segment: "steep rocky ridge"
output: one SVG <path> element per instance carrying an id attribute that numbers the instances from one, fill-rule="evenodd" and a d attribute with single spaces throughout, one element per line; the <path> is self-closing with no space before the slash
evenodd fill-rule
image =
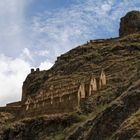
<path id="1" fill-rule="evenodd" d="M 14 123 L 8 123 L 7 125 L 3 126 L 1 130 L 0 131 L 0 139 L 5 140 L 40 140 L 55 139 L 55 135 L 57 135 L 62 132 L 64 132 L 62 131 L 68 127 L 72 127 L 70 126 L 74 123 L 80 122 L 83 119 L 78 116 L 73 114 L 69 115 L 61 115 L 53 116 L 55 115 L 39 117 L 29 118 L 24 119 Z M 61 137 L 62 139 L 62 136 Z"/>
<path id="2" fill-rule="evenodd" d="M 133 126 L 131 126 L 135 128 L 131 130 L 133 134 L 132 136 L 129 132 L 126 132 L 126 136 L 124 133 L 125 136 L 121 136 L 124 134 L 117 136 L 118 132 L 116 132 L 115 136 L 112 138 L 111 139 L 112 134 L 116 131 L 122 131 L 119 133 L 123 133 L 122 128 L 120 128 L 120 126 L 124 121 L 127 118 L 139 110 L 140 104 L 139 100 L 140 98 L 140 90 L 138 89 L 140 86 L 140 81 L 138 81 L 132 85 L 119 97 L 114 101 L 102 112 L 94 119 L 84 124 L 86 125 L 81 129 L 79 128 L 75 131 L 76 132 L 69 137 L 67 138 L 70 140 L 85 140 L 83 139 L 90 140 L 106 140 L 110 139 L 114 140 L 115 139 L 128 139 L 139 132 L 139 126 L 138 128 Z M 136 113 L 137 117 L 136 120 L 139 119 L 139 113 Z M 87 132 L 87 127 L 90 130 L 88 131 Z M 137 131 L 133 132 L 136 128 Z M 86 133 L 82 133 L 85 131 L 86 131 Z M 131 121 L 130 117 L 129 120 L 130 121 Z M 126 123 L 127 122 L 123 123 L 126 124 Z M 118 137 L 118 138 L 115 137 L 119 136 Z"/>
<path id="3" fill-rule="evenodd" d="M 112 138 L 112 139 L 123 140 L 127 138 L 127 139 L 130 138 L 128 139 L 133 139 L 135 140 L 140 139 L 140 122 L 139 124 L 140 120 L 140 110 L 137 111 L 137 112 L 133 114 L 125 121 L 124 122 L 120 127 L 113 137 Z"/>
<path id="4" fill-rule="evenodd" d="M 97 76 L 103 68 L 107 76 L 107 85 L 103 90 L 97 91 L 94 95 L 87 98 L 81 104 L 81 111 L 63 115 L 47 116 L 37 116 L 33 118 L 25 118 L 21 120 L 14 120 L 14 116 L 10 114 L 1 114 L 1 119 L 0 123 L 2 124 L 0 128 L 0 140 L 71 140 L 136 140 L 140 139 L 140 128 L 139 124 L 140 112 L 140 33 L 136 33 L 119 38 L 92 40 L 78 47 L 73 49 L 59 57 L 57 59 L 54 66 L 50 70 L 46 71 L 41 71 L 34 74 L 29 74 L 26 79 L 23 86 L 24 91 L 26 95 L 34 94 L 38 94 L 40 89 L 44 89 L 52 84 L 62 83 L 66 83 L 71 79 L 75 79 L 77 82 L 82 80 L 85 81 L 92 75 Z"/>
<path id="5" fill-rule="evenodd" d="M 97 40 L 89 42 L 74 49 L 59 57 L 54 66 L 48 71 L 44 71 L 37 74 L 35 78 L 31 79 L 32 75 L 31 74 L 27 77 L 26 81 L 28 81 L 29 91 L 31 85 L 36 88 L 36 91 L 41 88 L 45 88 L 45 85 L 52 82 L 58 82 L 62 81 L 66 82 L 68 78 L 82 79 L 86 79 L 90 74 L 96 75 L 101 68 L 103 68 L 107 75 L 108 85 L 102 90 L 98 92 L 93 96 L 87 98 L 85 102 L 81 103 L 82 111 L 76 114 L 80 117 L 80 113 L 85 115 L 84 121 L 75 122 L 71 121 L 71 125 L 66 125 L 64 128 L 60 123 L 63 119 L 56 122 L 52 121 L 56 126 L 55 127 L 61 126 L 60 133 L 58 130 L 52 132 L 52 136 L 49 136 L 45 129 L 41 129 L 41 133 L 39 130 L 45 124 L 44 118 L 39 128 L 37 123 L 39 119 L 35 119 L 35 124 L 27 123 L 25 120 L 26 128 L 21 125 L 23 123 L 17 123 L 15 127 L 9 127 L 4 129 L 0 135 L 2 140 L 12 140 L 12 139 L 16 140 L 23 139 L 30 140 L 30 133 L 24 130 L 31 127 L 30 131 L 32 139 L 44 140 L 45 139 L 55 139 L 86 140 L 98 140 L 113 139 L 111 140 L 119 139 L 121 140 L 125 138 L 125 140 L 139 138 L 139 127 L 135 125 L 131 127 L 131 130 L 127 130 L 126 122 L 131 122 L 128 124 L 133 125 L 131 119 L 135 118 L 134 123 L 139 119 L 140 99 L 140 40 L 140 34 L 134 34 L 121 38 L 110 39 L 104 40 Z M 38 84 L 38 80 L 40 80 L 40 86 L 35 86 Z M 67 131 L 67 129 L 72 127 L 71 131 Z M 49 127 L 48 130 L 54 129 Z M 31 130 L 35 127 L 35 131 Z M 66 119 L 67 120 L 65 123 L 70 122 Z M 33 94 L 37 94 L 34 91 Z M 89 114 L 90 112 L 90 118 L 88 114 Z M 42 134 L 40 137 L 40 133 Z"/>

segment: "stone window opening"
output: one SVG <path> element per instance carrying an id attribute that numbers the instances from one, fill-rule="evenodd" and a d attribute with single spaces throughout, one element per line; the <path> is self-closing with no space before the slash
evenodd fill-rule
<path id="1" fill-rule="evenodd" d="M 82 94 L 80 90 L 79 96 L 80 94 L 80 98 L 82 98 Z"/>
<path id="2" fill-rule="evenodd" d="M 43 100 L 42 104 L 43 108 L 45 106 L 45 102 Z"/>
<path id="3" fill-rule="evenodd" d="M 68 99 L 71 100 L 70 94 Z"/>
<path id="4" fill-rule="evenodd" d="M 26 111 L 29 110 L 31 101 L 30 97 L 29 96 L 26 102 L 25 101 Z"/>
<path id="5" fill-rule="evenodd" d="M 29 110 L 29 104 L 26 104 L 26 111 Z"/>
<path id="6" fill-rule="evenodd" d="M 36 103 L 34 103 L 33 108 L 36 108 Z"/>
<path id="7" fill-rule="evenodd" d="M 51 104 L 53 104 L 53 101 L 51 99 Z"/>
<path id="8" fill-rule="evenodd" d="M 53 97 L 51 97 L 51 104 L 53 104 Z"/>
<path id="9" fill-rule="evenodd" d="M 62 97 L 59 97 L 59 101 L 61 104 L 62 100 Z"/>

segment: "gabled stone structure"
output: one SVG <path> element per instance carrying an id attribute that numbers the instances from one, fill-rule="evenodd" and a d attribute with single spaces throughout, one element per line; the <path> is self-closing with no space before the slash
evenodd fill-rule
<path id="1" fill-rule="evenodd" d="M 99 87 L 100 89 L 106 85 L 107 83 L 105 72 L 102 70 L 99 81 Z"/>
<path id="2" fill-rule="evenodd" d="M 82 99 L 84 99 L 86 97 L 85 90 L 85 85 L 86 84 L 82 83 L 81 84 L 78 91 L 78 96 Z"/>
<path id="3" fill-rule="evenodd" d="M 96 93 L 97 89 L 97 82 L 96 78 L 92 77 L 90 83 L 89 91 L 89 95 L 91 95 L 95 93 Z"/>
<path id="4" fill-rule="evenodd" d="M 80 109 L 80 104 L 81 100 L 83 100 L 88 97 L 95 94 L 100 90 L 106 85 L 106 76 L 104 71 L 102 71 L 100 77 L 93 77 L 93 75 L 90 79 L 90 81 L 84 82 L 69 81 L 68 83 L 58 83 L 53 85 L 47 86 L 49 87 L 45 90 L 41 90 L 35 95 L 34 95 L 27 97 L 27 100 L 23 103 L 22 108 L 24 113 L 21 115 L 25 114 L 26 116 L 30 115 L 29 116 L 40 114 L 47 114 L 64 113 L 76 111 Z"/>
<path id="5" fill-rule="evenodd" d="M 26 111 L 29 110 L 30 104 L 34 102 L 33 101 L 31 97 L 29 96 L 28 95 L 26 102 L 25 101 Z"/>
<path id="6" fill-rule="evenodd" d="M 18 102 L 9 104 L 8 103 L 6 107 L 0 108 L 0 111 L 5 111 L 10 112 L 10 110 L 15 110 L 15 114 L 18 114 L 18 117 L 25 117 L 30 116 L 28 117 L 44 114 L 49 114 L 66 113 L 80 110 L 80 102 L 84 100 L 88 97 L 93 95 L 94 97 L 94 94 L 98 94 L 98 91 L 102 89 L 107 83 L 106 80 L 106 76 L 104 71 L 102 69 L 102 71 L 99 77 L 97 77 L 91 76 L 90 80 L 78 81 L 72 80 L 66 80 L 68 81 L 63 83 L 59 82 L 53 82 L 48 85 L 47 85 L 46 89 L 41 89 L 35 94 L 27 95 L 23 93 L 24 95 L 24 97 L 21 102 Z M 38 70 L 36 71 L 31 70 L 31 74 L 32 72 L 34 73 L 38 72 Z"/>

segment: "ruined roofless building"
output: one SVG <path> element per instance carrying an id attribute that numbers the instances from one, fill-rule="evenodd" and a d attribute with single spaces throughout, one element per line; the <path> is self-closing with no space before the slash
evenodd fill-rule
<path id="1" fill-rule="evenodd" d="M 15 114 L 18 118 L 30 117 L 40 115 L 46 115 L 44 114 L 50 115 L 54 114 L 67 113 L 77 111 L 81 110 L 80 109 L 80 105 L 82 100 L 83 101 L 90 96 L 93 96 L 100 93 L 98 92 L 103 89 L 106 85 L 107 84 L 107 80 L 105 72 L 102 70 L 98 76 L 94 75 L 90 76 L 87 80 L 79 81 L 75 81 L 75 79 L 70 79 L 66 77 L 62 77 L 62 79 L 57 78 L 53 81 L 50 81 L 47 85 L 45 89 L 43 88 L 39 88 L 39 90 L 34 94 L 27 92 L 28 88 L 26 87 L 32 78 L 33 79 L 37 77 L 40 72 L 39 69 L 33 70 L 35 69 L 32 69 L 30 74 L 27 76 L 31 78 L 26 84 L 25 81 L 23 85 L 22 96 L 22 100 L 18 102 L 7 104 L 7 106 L 5 107 L 1 107 L 0 110 L 1 111 L 7 112 Z"/>
<path id="2" fill-rule="evenodd" d="M 98 94 L 98 91 L 105 87 L 107 82 L 106 81 L 106 76 L 104 71 L 101 71 L 101 73 L 99 77 L 97 77 L 91 76 L 90 80 L 85 82 L 84 81 L 78 82 L 72 80 L 68 81 L 68 79 L 66 83 L 59 83 L 55 84 L 55 82 L 49 86 L 48 86 L 46 90 L 41 90 L 34 95 L 27 95 L 25 102 L 23 99 L 23 101 L 21 115 L 22 116 L 32 116 L 40 114 L 49 114 L 66 113 L 80 110 L 80 102 L 84 100 L 88 97 L 95 94 Z"/>

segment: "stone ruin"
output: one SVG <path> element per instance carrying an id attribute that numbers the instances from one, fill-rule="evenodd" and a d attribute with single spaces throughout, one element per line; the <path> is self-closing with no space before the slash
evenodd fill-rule
<path id="1" fill-rule="evenodd" d="M 121 19 L 119 32 L 119 36 L 121 37 L 134 33 L 140 32 L 140 12 L 138 11 L 132 11 L 130 12 L 129 12 L 123 17 Z"/>
<path id="2" fill-rule="evenodd" d="M 31 74 L 38 73 L 40 72 L 40 69 L 38 68 L 37 67 L 35 71 L 32 67 L 31 72 Z"/>
<path id="3" fill-rule="evenodd" d="M 8 104 L 7 105 L 6 107 L 0 107 L 0 111 L 3 111 L 13 113 L 17 116 L 22 118 L 25 117 L 37 116 L 39 113 L 40 115 L 47 114 L 47 115 L 52 114 L 67 113 L 80 110 L 80 102 L 86 99 L 86 98 L 95 94 L 100 90 L 106 86 L 107 82 L 106 76 L 104 71 L 102 71 L 99 77 L 90 76 L 90 80 L 84 81 L 76 81 L 71 79 L 68 81 L 63 83 L 59 82 L 56 85 L 54 81 L 53 85 L 52 83 L 46 88 L 48 89 L 41 89 L 35 94 L 31 95 L 27 95 L 21 102 L 17 102 Z M 31 70 L 31 73 L 35 71 Z M 24 89 L 23 92 L 22 94 L 24 94 Z"/>
<path id="4" fill-rule="evenodd" d="M 102 88 L 106 86 L 107 82 L 106 76 L 104 71 L 102 71 L 100 77 L 93 77 L 93 75 L 90 79 L 90 81 L 82 82 L 84 81 L 78 82 L 77 82 L 74 80 L 67 81 L 66 83 L 59 83 L 50 85 L 47 89 L 43 90 L 42 89 L 37 93 L 35 95 L 27 96 L 26 99 L 22 105 L 22 109 L 21 116 L 33 116 L 39 114 L 47 114 L 66 113 L 80 110 L 80 102 L 86 98 L 97 93 L 97 91 L 102 89 Z"/>

